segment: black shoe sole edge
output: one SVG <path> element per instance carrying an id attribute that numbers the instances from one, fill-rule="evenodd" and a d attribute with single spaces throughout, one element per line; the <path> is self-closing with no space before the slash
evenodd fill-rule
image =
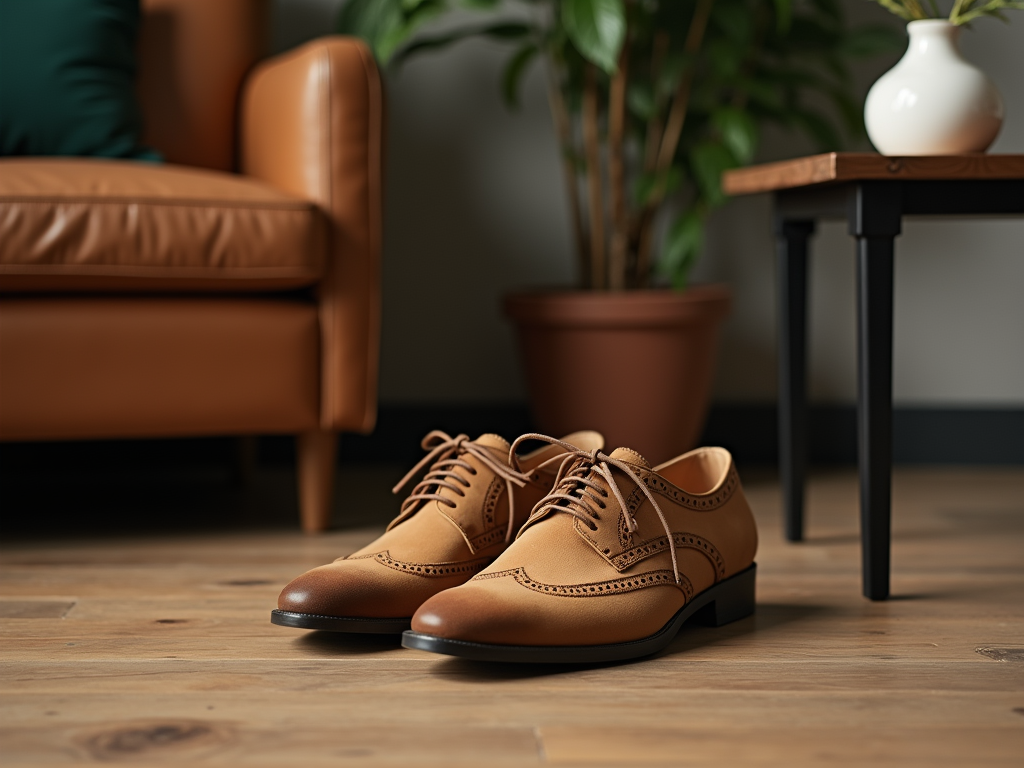
<path id="1" fill-rule="evenodd" d="M 521 646 L 478 643 L 444 638 L 409 630 L 402 634 L 402 647 L 481 661 L 547 664 L 578 664 L 621 661 L 650 655 L 667 647 L 684 624 L 698 614 L 706 623 L 717 627 L 746 617 L 754 613 L 756 564 L 752 564 L 749 568 L 700 593 L 681 609 L 656 633 L 638 640 L 615 644 L 572 646 Z"/>
<path id="2" fill-rule="evenodd" d="M 392 618 L 378 619 L 372 618 L 338 617 L 284 611 L 275 609 L 271 613 L 271 623 L 281 626 L 303 629 L 362 634 L 400 634 L 409 629 L 411 624 L 411 618 Z"/>

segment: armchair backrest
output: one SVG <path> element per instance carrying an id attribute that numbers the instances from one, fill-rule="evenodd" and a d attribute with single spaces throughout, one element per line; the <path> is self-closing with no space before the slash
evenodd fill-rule
<path id="1" fill-rule="evenodd" d="M 142 14 L 139 37 L 138 93 L 144 122 L 143 142 L 161 151 L 168 162 L 225 171 L 235 170 L 236 164 L 237 122 L 240 90 L 246 72 L 267 53 L 269 30 L 269 0 L 142 0 Z"/>

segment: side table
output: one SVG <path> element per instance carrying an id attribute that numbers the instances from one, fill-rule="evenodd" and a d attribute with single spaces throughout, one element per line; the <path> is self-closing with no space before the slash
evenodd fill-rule
<path id="1" fill-rule="evenodd" d="M 869 153 L 830 153 L 729 171 L 723 176 L 723 189 L 731 195 L 771 192 L 774 198 L 774 224 L 778 256 L 779 338 L 779 458 L 787 540 L 803 539 L 804 491 L 807 457 L 807 276 L 808 242 L 820 218 L 845 218 L 856 243 L 857 276 L 858 450 L 863 580 L 863 595 L 875 601 L 889 597 L 891 509 L 893 272 L 894 244 L 904 215 L 939 216 L 989 214 L 1024 214 L 1024 155 L 985 155 L 890 157 Z"/>

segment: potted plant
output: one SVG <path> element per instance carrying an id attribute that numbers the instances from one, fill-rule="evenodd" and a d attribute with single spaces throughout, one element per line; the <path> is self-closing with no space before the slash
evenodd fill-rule
<path id="1" fill-rule="evenodd" d="M 879 4 L 907 22 L 909 44 L 905 56 L 871 87 L 865 105 L 865 122 L 871 141 L 880 152 L 889 155 L 936 155 L 984 152 L 996 138 L 1003 122 L 1003 105 L 1000 95 L 986 74 L 963 58 L 959 49 L 959 34 L 964 26 L 987 15 L 1007 21 L 1004 10 L 1024 9 L 1022 0 L 955 0 L 947 19 L 942 18 L 935 0 L 927 0 L 930 9 L 926 11 L 920 0 L 876 0 Z"/>
<path id="2" fill-rule="evenodd" d="M 340 16 L 339 31 L 364 37 L 384 65 L 479 34 L 513 46 L 501 85 L 506 100 L 513 105 L 523 74 L 535 60 L 545 64 L 552 120 L 558 135 L 575 239 L 579 286 L 574 290 L 522 293 L 506 297 L 505 311 L 517 326 L 535 419 L 539 427 L 556 435 L 584 427 L 602 430 L 611 445 L 629 445 L 654 460 L 666 459 L 694 445 L 706 415 L 721 322 L 728 313 L 730 294 L 725 286 L 689 286 L 689 274 L 701 250 L 707 216 L 726 201 L 719 182 L 722 171 L 750 162 L 756 151 L 761 124 L 771 122 L 807 133 L 825 150 L 841 144 L 839 124 L 854 136 L 863 131 L 860 106 L 853 95 L 847 64 L 851 57 L 893 48 L 893 31 L 876 27 L 851 30 L 845 25 L 838 0 L 531 0 L 510 5 L 497 0 L 349 0 Z M 458 5 L 483 11 L 483 16 L 462 15 L 456 28 L 430 34 L 423 24 Z"/>

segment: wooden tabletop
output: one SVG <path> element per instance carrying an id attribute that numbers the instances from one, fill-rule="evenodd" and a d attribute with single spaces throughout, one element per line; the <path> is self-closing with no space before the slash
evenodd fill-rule
<path id="1" fill-rule="evenodd" d="M 844 181 L 888 179 L 912 180 L 1007 179 L 1024 179 L 1024 154 L 976 154 L 962 155 L 893 157 L 870 153 L 834 152 L 727 171 L 723 176 L 723 190 L 730 195 L 742 195 Z"/>

